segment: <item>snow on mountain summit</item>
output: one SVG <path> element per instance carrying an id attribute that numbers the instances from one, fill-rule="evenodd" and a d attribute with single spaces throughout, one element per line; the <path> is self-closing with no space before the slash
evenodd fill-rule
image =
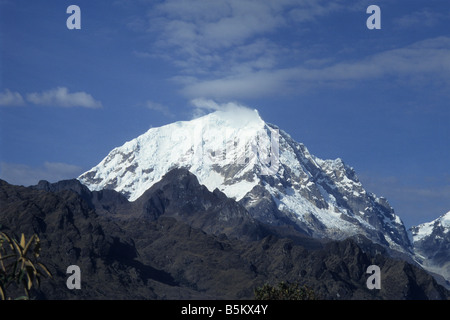
<path id="1" fill-rule="evenodd" d="M 424 240 L 424 238 L 430 237 L 433 232 L 437 229 L 441 229 L 443 233 L 449 233 L 450 229 L 450 211 L 431 222 L 424 223 L 417 226 L 411 228 L 411 232 L 415 243 L 419 241 Z"/>
<path id="2" fill-rule="evenodd" d="M 113 189 L 126 195 L 130 201 L 134 201 L 171 169 L 175 167 L 186 167 L 199 178 L 199 181 L 210 189 L 214 189 L 219 185 L 223 185 L 222 191 L 228 190 L 227 195 L 238 198 L 251 186 L 248 180 L 234 187 L 224 183 L 230 179 L 217 173 L 216 167 L 222 168 L 231 166 L 237 163 L 241 165 L 241 171 L 245 171 L 245 167 L 255 164 L 256 158 L 250 154 L 250 147 L 257 144 L 258 135 L 264 134 L 265 124 L 256 110 L 240 108 L 227 111 L 218 111 L 190 121 L 180 121 L 157 128 L 152 128 L 137 138 L 127 142 L 123 146 L 113 149 L 97 166 L 80 176 L 79 180 L 93 190 Z M 244 172 L 234 172 L 234 177 L 237 177 Z"/>
<path id="3" fill-rule="evenodd" d="M 79 180 L 92 190 L 113 189 L 126 195 L 131 202 L 135 200 L 173 168 L 184 167 L 197 176 L 199 182 L 212 191 L 216 188 L 243 204 L 254 217 L 264 222 L 277 225 L 290 221 L 312 236 L 340 239 L 359 234 L 364 235 L 376 242 L 401 251 L 408 251 L 410 247 L 409 239 L 403 224 L 386 200 L 365 191 L 352 168 L 346 165 L 341 159 L 323 160 L 311 155 L 304 145 L 295 141 L 287 133 L 275 126 L 264 122 L 256 110 L 229 107 L 189 121 L 180 121 L 156 128 L 152 128 L 140 136 L 111 151 L 99 164 L 80 176 Z"/>

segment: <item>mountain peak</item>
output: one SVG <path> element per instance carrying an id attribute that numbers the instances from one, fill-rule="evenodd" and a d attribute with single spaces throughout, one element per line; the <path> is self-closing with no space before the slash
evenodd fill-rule
<path id="1" fill-rule="evenodd" d="M 421 241 L 423 239 L 429 237 L 434 232 L 439 229 L 443 230 L 446 233 L 450 231 L 450 211 L 436 219 L 430 222 L 423 223 L 417 226 L 411 227 L 411 232 L 415 242 Z"/>
<path id="2" fill-rule="evenodd" d="M 253 217 L 265 223 L 278 224 L 293 224 L 312 236 L 336 239 L 343 239 L 360 233 L 374 241 L 397 250 L 410 250 L 410 244 L 406 229 L 387 202 L 365 191 L 352 168 L 346 165 L 341 159 L 331 160 L 322 160 L 310 154 L 304 145 L 293 140 L 287 133 L 263 121 L 258 112 L 235 104 L 220 105 L 216 111 L 189 121 L 181 121 L 156 128 L 152 128 L 140 136 L 114 149 L 96 166 L 80 176 L 79 180 L 92 190 L 113 189 L 125 195 L 130 201 L 134 201 L 161 179 L 168 172 L 175 168 L 185 168 L 195 175 L 200 183 L 212 191 L 216 189 L 242 203 Z M 210 102 L 197 102 L 197 106 L 214 107 Z"/>
<path id="3" fill-rule="evenodd" d="M 237 175 L 240 170 L 251 169 L 261 161 L 263 155 L 270 152 L 270 129 L 261 118 L 256 110 L 231 105 L 211 113 L 189 121 L 180 121 L 156 128 L 152 128 L 138 137 L 113 150 L 95 167 L 80 176 L 79 180 L 92 190 L 113 189 L 126 195 L 130 201 L 134 201 L 171 169 L 179 167 L 187 168 L 198 177 L 201 183 L 206 185 L 212 191 L 228 179 L 216 172 L 221 168 L 227 168 L 236 167 L 229 174 Z M 227 193 L 228 196 L 236 197 L 244 191 L 250 190 L 236 190 L 233 194 Z"/>

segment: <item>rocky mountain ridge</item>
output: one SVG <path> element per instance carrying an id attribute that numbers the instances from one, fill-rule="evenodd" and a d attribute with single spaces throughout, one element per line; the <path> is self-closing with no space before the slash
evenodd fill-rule
<path id="1" fill-rule="evenodd" d="M 19 187 L 0 181 L 1 230 L 17 235 L 23 232 L 28 235 L 38 233 L 42 244 L 42 260 L 54 274 L 53 279 L 43 281 L 41 288 L 34 292 L 35 297 L 43 299 L 251 299 L 255 286 L 282 281 L 298 281 L 309 286 L 323 299 L 449 299 L 449 293 L 424 271 L 404 261 L 393 259 L 383 254 L 384 247 L 371 244 L 364 251 L 355 240 L 323 241 L 299 234 L 284 226 L 276 227 L 258 222 L 248 215 L 240 204 L 218 192 L 211 192 L 199 184 L 196 178 L 185 169 L 173 170 L 137 201 L 131 202 L 113 190 L 91 191 L 76 180 L 64 181 L 52 184 L 43 181 L 33 187 Z M 82 290 L 67 290 L 65 269 L 72 264 L 79 265 L 82 271 Z M 366 267 L 372 264 L 380 266 L 382 273 L 382 289 L 374 291 L 366 288 Z M 250 238 L 242 238 L 242 235 L 254 235 Z M 220 219 L 207 219 L 213 215 Z M 194 215 L 205 218 L 197 220 Z"/>

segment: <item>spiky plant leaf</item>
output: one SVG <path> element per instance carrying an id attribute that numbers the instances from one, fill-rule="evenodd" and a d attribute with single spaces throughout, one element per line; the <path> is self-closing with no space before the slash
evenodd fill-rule
<path id="1" fill-rule="evenodd" d="M 50 278 L 52 277 L 52 274 L 51 273 L 46 266 L 39 262 L 37 264 L 41 267 Z"/>
<path id="2" fill-rule="evenodd" d="M 0 300 L 5 300 L 5 295 L 4 291 L 2 287 L 2 285 L 0 285 Z"/>
<path id="3" fill-rule="evenodd" d="M 27 244 L 24 246 L 23 255 L 25 256 L 27 254 L 28 250 L 30 247 L 30 246 L 32 243 L 35 237 L 35 235 L 33 235 L 29 240 Z"/>
<path id="4" fill-rule="evenodd" d="M 25 237 L 24 233 L 21 234 L 20 247 L 23 248 L 25 247 Z"/>

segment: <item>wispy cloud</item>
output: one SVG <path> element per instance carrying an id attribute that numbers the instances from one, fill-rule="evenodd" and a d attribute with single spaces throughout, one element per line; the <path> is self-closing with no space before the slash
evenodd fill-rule
<path id="1" fill-rule="evenodd" d="M 75 178 L 81 174 L 83 170 L 78 166 L 69 164 L 56 162 L 46 162 L 41 166 L 35 167 L 22 164 L 0 162 L 0 178 L 12 184 L 28 186 L 37 184 L 41 180 L 46 180 L 50 182 L 56 182 L 65 179 L 70 179 Z"/>
<path id="2" fill-rule="evenodd" d="M 134 54 L 139 57 L 161 57 L 178 67 L 180 72 L 172 78 L 181 88 L 181 92 L 189 98 L 202 97 L 217 99 L 236 99 L 262 96 L 282 91 L 300 92 L 329 85 L 351 85 L 361 81 L 379 80 L 384 78 L 410 84 L 438 83 L 449 86 L 450 37 L 442 37 L 421 41 L 407 46 L 390 49 L 359 57 L 336 56 L 335 52 L 328 56 L 323 52 L 318 56 L 304 53 L 300 60 L 298 44 L 282 41 L 284 32 L 303 29 L 339 13 L 359 11 L 365 14 L 367 2 L 358 0 L 349 5 L 347 1 L 297 0 L 264 1 L 242 0 L 220 0 L 207 2 L 198 0 L 168 0 L 154 6 L 147 16 L 145 27 L 141 17 L 134 27 L 138 26 L 151 34 L 154 46 L 148 52 L 140 51 Z M 429 23 L 442 18 L 442 14 L 427 10 L 408 14 L 396 21 L 397 25 L 405 26 L 419 19 L 424 19 Z M 312 60 L 325 62 L 311 65 Z"/>
<path id="3" fill-rule="evenodd" d="M 245 127 L 251 123 L 260 124 L 260 117 L 258 111 L 254 109 L 248 107 L 238 102 L 232 101 L 224 103 L 220 103 L 210 99 L 197 98 L 191 101 L 191 105 L 194 107 L 193 112 L 193 117 L 194 119 L 202 116 L 213 111 L 216 112 L 220 112 L 221 118 L 228 122 L 229 125 L 235 126 L 239 128 Z"/>
<path id="4" fill-rule="evenodd" d="M 73 107 L 96 108 L 101 108 L 102 104 L 100 101 L 96 100 L 89 94 L 83 91 L 71 93 L 67 88 L 63 87 L 56 87 L 58 88 L 51 89 L 47 91 L 31 93 L 27 94 L 27 101 L 34 104 L 39 105 L 59 107 Z"/>
<path id="5" fill-rule="evenodd" d="M 428 8 L 424 8 L 424 9 L 410 13 L 404 15 L 395 20 L 394 19 L 394 24 L 400 28 L 409 29 L 413 27 L 423 28 L 426 27 L 431 27 L 435 26 L 442 21 L 447 21 L 450 17 L 450 12 L 439 12 L 433 11 Z"/>
<path id="6" fill-rule="evenodd" d="M 151 21 L 150 30 L 160 32 L 160 45 L 170 45 L 190 54 L 208 51 L 214 49 L 222 49 L 234 47 L 243 44 L 247 40 L 266 35 L 279 29 L 287 26 L 291 23 L 308 23 L 329 14 L 345 10 L 352 10 L 355 5 L 349 5 L 346 1 L 340 0 L 331 2 L 323 0 L 284 0 L 276 1 L 242 0 L 219 0 L 206 2 L 201 0 L 168 0 L 156 6 L 149 15 Z"/>
<path id="7" fill-rule="evenodd" d="M 144 104 L 146 108 L 150 109 L 151 110 L 159 112 L 168 117 L 174 117 L 175 115 L 170 109 L 168 106 L 149 100 L 147 100 Z"/>
<path id="8" fill-rule="evenodd" d="M 246 70 L 242 72 L 211 79 L 204 79 L 200 77 L 183 78 L 183 93 L 191 97 L 200 96 L 213 98 L 236 97 L 247 97 L 262 96 L 284 90 L 307 90 L 328 85 L 356 84 L 360 81 L 378 80 L 384 78 L 402 83 L 419 86 L 434 83 L 445 86 L 450 86 L 450 37 L 439 37 L 437 38 L 424 40 L 405 47 L 384 51 L 353 61 L 344 61 L 314 65 L 299 65 L 286 68 L 268 68 L 264 70 Z"/>
<path id="9" fill-rule="evenodd" d="M 25 105 L 25 102 L 21 94 L 17 92 L 13 92 L 8 89 L 4 89 L 4 91 L 0 93 L 0 106 L 21 106 Z"/>
<path id="10" fill-rule="evenodd" d="M 167 59 L 180 68 L 184 74 L 222 76 L 246 69 L 256 71 L 274 67 L 279 61 L 280 54 L 285 54 L 291 49 L 277 43 L 277 39 L 269 37 L 276 33 L 302 24 L 309 23 L 321 17 L 343 10 L 350 10 L 354 7 L 341 0 L 332 2 L 321 0 L 286 0 L 274 1 L 232 0 L 202 1 L 169 0 L 161 3 L 152 8 L 148 15 L 148 23 L 145 31 L 152 33 L 152 39 L 157 39 L 149 55 L 139 52 L 139 56 L 158 56 Z M 130 28 L 136 30 L 135 25 L 142 26 L 142 18 L 137 18 Z"/>
<path id="11" fill-rule="evenodd" d="M 196 118 L 205 114 L 216 111 L 221 111 L 227 114 L 232 114 L 237 117 L 237 121 L 239 117 L 246 117 L 249 113 L 254 118 L 255 111 L 248 107 L 241 104 L 237 102 L 233 102 L 219 103 L 213 100 L 209 99 L 199 98 L 191 100 L 191 104 L 193 107 L 194 112 L 193 116 Z"/>
<path id="12" fill-rule="evenodd" d="M 101 108 L 102 104 L 100 101 L 96 100 L 89 94 L 83 91 L 71 93 L 66 87 L 58 87 L 47 91 L 30 93 L 26 94 L 26 99 L 18 92 L 14 92 L 9 89 L 4 89 L 4 91 L 0 93 L 0 106 L 24 106 L 28 103 L 46 106 L 61 107 L 65 108 L 72 107 L 97 108 Z"/>

